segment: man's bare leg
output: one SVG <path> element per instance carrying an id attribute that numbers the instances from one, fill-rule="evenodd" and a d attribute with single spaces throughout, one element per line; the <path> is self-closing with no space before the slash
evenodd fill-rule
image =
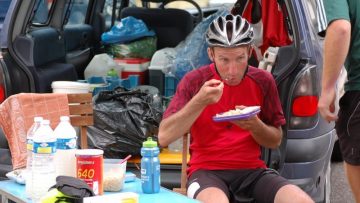
<path id="1" fill-rule="evenodd" d="M 345 162 L 344 163 L 344 167 L 347 178 L 352 191 L 354 197 L 357 203 L 360 203 L 360 166 L 351 165 Z"/>

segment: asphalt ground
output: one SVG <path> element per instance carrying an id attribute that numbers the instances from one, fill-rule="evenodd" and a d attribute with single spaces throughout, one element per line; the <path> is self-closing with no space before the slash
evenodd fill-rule
<path id="1" fill-rule="evenodd" d="M 347 181 L 347 179 L 345 175 L 343 166 L 343 162 L 332 162 L 331 167 L 331 191 L 330 202 L 333 203 L 355 203 L 355 201 L 353 197 Z"/>

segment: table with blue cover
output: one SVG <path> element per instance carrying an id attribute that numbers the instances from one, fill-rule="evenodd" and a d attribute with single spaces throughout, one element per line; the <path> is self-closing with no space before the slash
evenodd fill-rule
<path id="1" fill-rule="evenodd" d="M 159 193 L 153 194 L 143 194 L 141 187 L 141 181 L 137 178 L 132 182 L 126 182 L 121 192 L 133 192 L 139 194 L 139 203 L 163 203 L 171 201 L 171 203 L 186 203 L 199 202 L 189 198 L 185 196 L 162 187 L 161 188 Z M 2 196 L 1 203 L 8 203 L 9 199 L 17 203 L 31 203 L 32 201 L 26 198 L 25 191 L 25 186 L 19 184 L 12 180 L 5 180 L 0 182 L 0 195 Z M 105 194 L 115 194 L 112 192 L 105 192 Z"/>

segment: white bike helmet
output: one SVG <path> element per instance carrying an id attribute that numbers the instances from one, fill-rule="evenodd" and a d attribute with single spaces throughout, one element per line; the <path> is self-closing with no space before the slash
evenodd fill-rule
<path id="1" fill-rule="evenodd" d="M 249 45 L 252 43 L 254 34 L 253 33 L 253 29 L 249 22 L 245 19 L 238 15 L 232 15 L 230 14 L 225 16 L 220 16 L 214 20 L 210 25 L 206 34 L 206 39 L 209 46 L 210 47 L 218 46 L 223 47 L 234 47 L 242 45 Z"/>

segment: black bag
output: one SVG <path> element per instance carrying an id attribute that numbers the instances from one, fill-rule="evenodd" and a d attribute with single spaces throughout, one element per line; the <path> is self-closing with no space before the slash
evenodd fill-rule
<path id="1" fill-rule="evenodd" d="M 95 196 L 93 190 L 89 187 L 87 183 L 83 181 L 83 180 L 68 176 L 58 176 L 56 179 L 56 184 L 49 189 L 50 190 L 54 188 L 55 188 L 61 192 L 68 197 L 57 197 L 57 201 L 55 202 L 66 202 L 81 203 L 83 198 L 93 196 Z"/>
<path id="2" fill-rule="evenodd" d="M 153 137 L 154 140 L 157 140 L 158 127 L 162 117 L 162 105 L 158 103 L 154 94 L 144 91 L 140 89 L 136 90 L 129 90 L 119 87 L 112 91 L 103 91 L 94 97 L 94 127 L 90 127 L 88 131 L 90 141 L 89 146 L 93 148 L 98 148 L 104 150 L 104 156 L 107 158 L 123 158 L 129 154 L 136 155 L 140 155 L 140 150 L 143 142 L 149 137 Z"/>

